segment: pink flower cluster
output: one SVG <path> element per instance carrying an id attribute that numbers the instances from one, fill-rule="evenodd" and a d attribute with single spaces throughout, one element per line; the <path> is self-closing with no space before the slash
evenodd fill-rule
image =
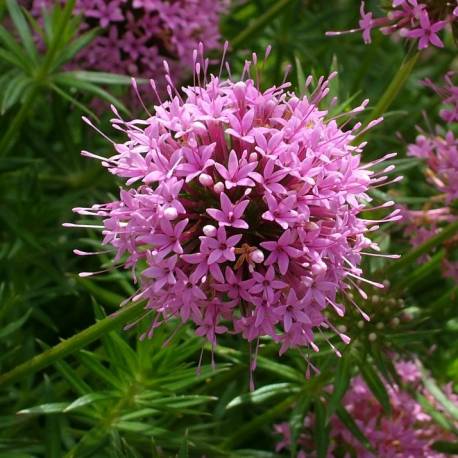
<path id="1" fill-rule="evenodd" d="M 436 2 L 429 0 L 392 0 L 391 7 L 386 16 L 382 17 L 374 18 L 373 13 L 365 11 L 365 2 L 361 1 L 360 10 L 361 17 L 358 28 L 342 32 L 326 32 L 330 36 L 340 35 L 344 33 L 362 32 L 363 39 L 366 44 L 371 43 L 371 33 L 373 29 L 379 29 L 386 35 L 398 32 L 403 37 L 409 39 L 418 40 L 418 49 L 424 49 L 432 45 L 438 47 L 445 46 L 439 36 L 439 32 L 447 26 L 447 24 L 458 20 L 458 1 L 453 7 L 452 2 Z"/>
<path id="2" fill-rule="evenodd" d="M 442 99 L 442 101 L 445 106 L 440 112 L 441 118 L 447 123 L 458 123 L 458 85 L 454 81 L 456 76 L 455 72 L 452 71 L 445 74 L 444 78 L 445 84 L 442 86 L 437 85 L 428 79 L 424 81 L 425 85 L 435 91 Z"/>
<path id="3" fill-rule="evenodd" d="M 387 184 L 384 172 L 374 173 L 369 169 L 374 163 L 362 165 L 360 155 L 363 145 L 353 145 L 357 133 L 361 132 L 361 122 L 345 130 L 317 104 L 329 93 L 328 80 L 321 77 L 311 97 L 299 97 L 288 91 L 289 83 L 262 91 L 253 79 L 227 80 L 205 73 L 206 63 L 201 54 L 194 52 L 196 86 L 182 88 L 182 94 L 169 85 L 170 100 L 161 102 L 147 119 L 123 120 L 116 111 L 112 126 L 126 134 L 127 142 L 113 145 L 117 154 L 107 159 L 83 151 L 88 156 L 99 159 L 110 172 L 127 181 L 120 194 L 120 200 L 75 211 L 103 218 L 104 243 L 117 249 L 116 259 L 129 268 L 141 270 L 139 291 L 134 300 L 146 299 L 148 308 L 158 312 L 147 336 L 161 323 L 174 317 L 195 323 L 197 335 L 206 337 L 214 346 L 219 333 L 236 333 L 251 341 L 267 335 L 281 344 L 280 354 L 291 347 L 308 346 L 318 352 L 313 333 L 322 328 L 333 329 L 346 344 L 350 339 L 332 326 L 329 310 L 341 316 L 346 312 L 337 295 L 354 286 L 364 295 L 359 283 L 365 282 L 378 287 L 384 286 L 364 279 L 360 263 L 367 250 L 378 250 L 378 246 L 367 237 L 367 233 L 377 229 L 379 223 L 400 219 L 399 209 L 382 219 L 372 220 L 361 217 L 360 212 L 369 210 L 369 188 Z M 253 53 L 253 63 L 247 62 L 243 75 L 258 74 L 257 56 Z M 351 117 L 366 106 L 367 101 L 347 115 Z M 373 209 L 390 207 L 394 202 L 387 202 Z M 394 156 L 390 154 L 374 162 L 380 163 Z"/>
<path id="4" fill-rule="evenodd" d="M 449 131 L 443 136 L 439 134 L 432 136 L 419 135 L 416 140 L 415 144 L 409 145 L 407 155 L 420 158 L 425 160 L 428 167 L 427 172 L 427 176 L 430 182 L 436 187 L 438 191 L 444 194 L 444 200 L 448 205 L 458 198 L 458 140 L 452 131 Z"/>
<path id="5" fill-rule="evenodd" d="M 427 204 L 425 209 L 421 211 L 408 210 L 404 211 L 404 218 L 407 223 L 405 234 L 410 237 L 413 245 L 419 245 L 440 231 L 441 225 L 455 221 L 457 217 L 454 205 L 458 198 L 458 139 L 452 130 L 452 126 L 458 123 L 458 87 L 453 84 L 453 73 L 448 73 L 445 78 L 446 86 L 438 87 L 428 80 L 426 84 L 442 96 L 447 107 L 440 112 L 441 117 L 447 122 L 450 129 L 445 134 L 441 134 L 439 130 L 435 133 L 429 134 L 423 132 L 417 138 L 415 143 L 408 146 L 408 155 L 425 160 L 427 166 L 426 175 L 428 180 L 441 194 L 436 196 Z M 446 277 L 454 278 L 458 282 L 458 261 L 450 259 L 444 259 L 443 270 Z M 448 247 L 447 254 L 452 255 L 453 245 L 458 244 L 458 240 L 452 239 Z M 418 261 L 425 262 L 429 257 L 425 255 Z M 442 203 L 442 207 L 436 209 L 437 203 Z"/>
<path id="6" fill-rule="evenodd" d="M 453 440 L 453 435 L 434 423 L 433 419 L 425 412 L 419 402 L 397 385 L 386 385 L 392 408 L 392 415 L 388 417 L 360 375 L 352 380 L 350 388 L 342 399 L 342 404 L 371 444 L 374 452 L 367 450 L 335 415 L 330 422 L 330 433 L 331 441 L 328 456 L 332 458 L 336 449 L 342 449 L 348 453 L 343 456 L 356 456 L 360 458 L 446 458 L 444 454 L 430 448 L 435 441 Z M 443 408 L 422 385 L 420 370 L 415 362 L 397 362 L 396 368 L 402 382 L 414 392 L 420 393 L 438 410 L 444 412 Z M 313 438 L 314 416 L 310 415 L 304 419 L 304 429 L 298 440 L 298 458 L 315 457 Z M 288 422 L 275 425 L 275 433 L 280 435 L 281 439 L 277 444 L 277 451 L 291 447 L 291 432 Z M 458 405 L 458 396 L 452 392 L 451 385 L 444 387 L 449 399 Z"/>
<path id="7" fill-rule="evenodd" d="M 191 70 L 192 62 L 192 51 L 201 42 L 209 49 L 217 48 L 219 44 L 219 16 L 226 8 L 227 0 L 76 0 L 75 13 L 83 16 L 81 31 L 97 27 L 102 28 L 102 33 L 79 52 L 73 64 L 79 69 L 104 71 L 148 78 L 162 76 L 162 62 L 165 58 L 174 63 L 172 69 L 175 77 L 183 77 L 182 72 L 186 69 Z M 39 17 L 43 8 L 49 8 L 54 4 L 54 0 L 33 0 L 32 13 Z"/>

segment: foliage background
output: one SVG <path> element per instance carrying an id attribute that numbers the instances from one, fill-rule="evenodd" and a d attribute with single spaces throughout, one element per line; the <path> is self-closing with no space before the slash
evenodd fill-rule
<path id="1" fill-rule="evenodd" d="M 119 333 L 119 326 L 101 333 L 97 327 L 93 339 L 73 341 L 66 355 L 39 371 L 26 370 L 13 382 L 0 385 L 0 457 L 57 457 L 218 456 L 275 457 L 272 423 L 289 418 L 297 427 L 306 412 L 312 409 L 318 417 L 316 441 L 322 457 L 327 445 L 326 417 L 340 407 L 338 394 L 325 407 L 323 387 L 332 382 L 336 392 L 344 393 L 351 375 L 363 368 L 379 400 L 386 402 L 386 394 L 379 383 L 381 374 L 390 378 L 392 366 L 388 350 L 417 355 L 440 383 L 451 380 L 458 388 L 457 287 L 441 277 L 438 261 L 421 270 L 416 263 L 401 263 L 383 273 L 393 284 L 378 306 L 369 301 L 362 307 L 376 318 L 362 329 L 357 327 L 358 317 L 350 312 L 342 323 L 352 330 L 353 342 L 340 360 L 330 351 L 323 350 L 315 357 L 322 373 L 306 381 L 304 359 L 296 352 L 278 359 L 275 345 L 264 341 L 255 374 L 257 391 L 248 393 L 249 346 L 235 338 L 223 337 L 216 353 L 216 369 L 211 369 L 209 348 L 205 347 L 204 365 L 198 377 L 195 371 L 202 343 L 188 328 L 182 329 L 167 346 L 162 345 L 174 328 L 160 330 L 151 340 L 138 341 L 141 328 Z M 128 276 L 119 272 L 92 279 L 78 278 L 78 271 L 97 270 L 106 258 L 91 259 L 74 257 L 72 250 L 84 244 L 97 245 L 96 233 L 62 228 L 64 222 L 73 221 L 72 207 L 105 200 L 116 193 L 118 184 L 97 163 L 79 156 L 82 148 L 108 156 L 111 146 L 81 121 L 95 97 L 121 107 L 128 76 L 77 73 L 62 79 L 63 64 L 98 31 L 91 31 L 82 39 L 75 39 L 78 18 L 71 16 L 71 2 L 56 8 L 48 29 L 50 46 L 43 52 L 34 48 L 30 21 L 13 0 L 0 3 L 3 26 L 0 36 L 0 370 L 2 374 L 113 312 L 122 300 L 133 292 Z M 325 31 L 350 29 L 357 23 L 359 1 L 254 0 L 233 2 L 230 13 L 221 21 L 222 34 L 232 43 L 231 62 L 234 74 L 240 73 L 245 58 L 256 50 L 261 56 L 269 43 L 274 49 L 262 76 L 265 88 L 282 80 L 287 64 L 292 64 L 291 79 L 296 88 L 306 74 L 323 75 L 337 69 L 339 76 L 332 85 L 332 93 L 353 106 L 368 97 L 372 106 L 380 99 L 409 51 L 403 44 L 376 33 L 373 45 L 365 47 L 359 34 L 330 38 Z M 389 191 L 400 202 L 419 207 L 430 193 L 417 160 L 405 158 L 406 144 L 414 140 L 416 124 L 437 123 L 439 99 L 419 83 L 426 77 L 438 82 L 446 70 L 458 67 L 452 35 L 447 35 L 445 49 L 425 51 L 385 116 L 385 122 L 368 134 L 367 160 L 398 150 L 398 171 L 408 177 Z M 379 234 L 386 251 L 406 253 L 410 248 L 397 227 Z M 115 139 L 107 111 L 98 114 L 101 129 Z M 414 320 L 393 328 L 390 319 L 408 310 Z M 375 275 L 387 266 L 375 262 L 369 268 Z M 6 36 L 16 23 L 15 43 Z M 378 339 L 371 343 L 367 337 L 375 330 Z M 435 344 L 433 358 L 426 352 Z"/>

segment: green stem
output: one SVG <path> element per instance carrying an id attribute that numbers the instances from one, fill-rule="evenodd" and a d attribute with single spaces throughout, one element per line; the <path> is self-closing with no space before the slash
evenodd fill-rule
<path id="1" fill-rule="evenodd" d="M 395 285 L 394 294 L 403 290 L 410 288 L 421 280 L 428 275 L 438 267 L 444 256 L 444 250 L 439 250 L 430 260 L 419 266 L 413 269 L 412 272 L 400 278 L 398 282 Z"/>
<path id="2" fill-rule="evenodd" d="M 35 87 L 29 94 L 26 98 L 20 109 L 17 113 L 0 142 L 0 156 L 4 155 L 7 152 L 12 141 L 21 127 L 25 119 L 29 113 L 35 99 L 37 92 Z"/>
<path id="3" fill-rule="evenodd" d="M 432 311 L 439 309 L 443 309 L 451 305 L 453 306 L 454 302 L 458 297 L 458 286 L 455 286 L 441 295 L 436 301 L 431 304 L 430 309 Z"/>
<path id="4" fill-rule="evenodd" d="M 269 410 L 262 414 L 257 416 L 249 422 L 243 425 L 233 434 L 227 437 L 222 443 L 222 447 L 227 450 L 231 450 L 236 446 L 252 435 L 256 431 L 258 431 L 265 424 L 271 425 L 275 419 L 282 416 L 297 400 L 297 395 L 288 397 Z"/>
<path id="5" fill-rule="evenodd" d="M 231 40 L 231 46 L 233 50 L 237 49 L 244 45 L 249 38 L 254 35 L 267 24 L 275 18 L 292 0 L 276 0 L 272 6 L 262 15 L 252 22 L 246 29 L 241 32 Z"/>
<path id="6" fill-rule="evenodd" d="M 398 70 L 380 99 L 368 116 L 364 125 L 368 125 L 372 120 L 376 119 L 385 114 L 403 87 L 412 71 L 419 57 L 420 53 L 413 48 L 407 53 L 407 54 Z M 357 141 L 361 141 L 364 136 L 364 134 L 357 137 Z"/>
<path id="7" fill-rule="evenodd" d="M 0 386 L 7 385 L 44 368 L 72 353 L 88 345 L 110 331 L 116 329 L 130 321 L 138 317 L 145 307 L 141 302 L 122 308 L 117 312 L 99 321 L 75 335 L 14 368 L 8 372 L 0 376 Z"/>
<path id="8" fill-rule="evenodd" d="M 414 67 L 419 57 L 420 53 L 415 51 L 410 51 L 405 58 L 391 82 L 390 84 L 370 114 L 370 120 L 375 119 L 384 114 L 390 106 L 403 87 Z"/>
<path id="9" fill-rule="evenodd" d="M 410 251 L 399 260 L 390 264 L 383 272 L 384 275 L 399 274 L 399 270 L 412 264 L 417 259 L 424 254 L 428 253 L 433 248 L 457 234 L 458 234 L 458 221 L 453 222 L 455 223 L 450 224 L 443 229 L 436 236 L 432 237 L 422 244 Z"/>

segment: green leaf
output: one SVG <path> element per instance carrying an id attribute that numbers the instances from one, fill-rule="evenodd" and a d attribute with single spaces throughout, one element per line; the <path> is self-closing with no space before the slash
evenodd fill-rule
<path id="1" fill-rule="evenodd" d="M 306 92 L 306 79 L 300 60 L 298 55 L 295 55 L 295 63 L 297 74 L 297 92 L 299 96 L 304 96 Z"/>
<path id="2" fill-rule="evenodd" d="M 87 81 L 83 81 L 78 79 L 71 75 L 67 73 L 56 74 L 53 79 L 55 83 L 66 86 L 71 88 L 75 88 L 88 93 L 93 94 L 107 101 L 115 106 L 124 112 L 124 113 L 129 114 L 129 111 L 122 102 L 110 94 L 105 90 L 94 84 Z"/>
<path id="3" fill-rule="evenodd" d="M 370 443 L 368 439 L 360 429 L 356 423 L 351 416 L 343 406 L 339 405 L 336 410 L 336 414 L 340 420 L 353 435 L 364 447 L 373 452 L 373 448 Z"/>
<path id="4" fill-rule="evenodd" d="M 69 364 L 64 361 L 58 361 L 53 364 L 62 376 L 69 384 L 78 394 L 83 395 L 87 394 L 91 392 L 91 388 L 78 374 Z"/>
<path id="5" fill-rule="evenodd" d="M 82 396 L 78 398 L 66 407 L 63 412 L 68 412 L 88 405 L 97 402 L 115 398 L 114 394 L 109 392 L 93 392 Z"/>
<path id="6" fill-rule="evenodd" d="M 317 449 L 317 458 L 326 458 L 329 445 L 329 425 L 326 424 L 326 411 L 325 407 L 322 402 L 317 400 L 314 404 L 315 419 L 314 432 L 314 439 Z"/>
<path id="7" fill-rule="evenodd" d="M 352 356 L 350 352 L 346 350 L 338 362 L 336 370 L 335 375 L 333 386 L 333 391 L 328 403 L 326 411 L 327 421 L 328 422 L 334 413 L 342 398 L 346 392 L 351 378 L 351 372 Z"/>
<path id="8" fill-rule="evenodd" d="M 33 68 L 29 59 L 27 55 L 11 35 L 4 27 L 0 25 L 0 43 L 3 43 L 4 46 L 9 53 L 14 56 L 14 61 L 16 61 L 16 65 L 26 71 L 30 72 Z"/>
<path id="9" fill-rule="evenodd" d="M 30 360 L 17 366 L 10 371 L 0 375 L 0 386 L 6 384 L 22 379 L 25 375 L 33 373 L 50 365 L 62 358 L 80 349 L 104 335 L 111 330 L 115 329 L 136 318 L 142 314 L 144 305 L 139 302 L 120 309 L 117 313 L 113 314 L 98 322 L 40 354 L 35 356 Z"/>
<path id="10" fill-rule="evenodd" d="M 94 83 L 114 85 L 131 85 L 131 78 L 125 75 L 91 71 L 72 71 L 62 73 L 62 75 L 75 78 L 78 80 Z M 143 82 L 148 82 L 145 80 L 140 80 Z"/>
<path id="11" fill-rule="evenodd" d="M 37 60 L 37 52 L 33 38 L 32 34 L 25 18 L 16 0 L 6 0 L 8 11 L 18 33 L 30 59 L 34 62 L 38 61 Z"/>
<path id="12" fill-rule="evenodd" d="M 429 252 L 438 245 L 455 236 L 458 231 L 458 221 L 456 221 L 446 226 L 436 235 L 430 238 L 426 241 L 408 252 L 395 262 L 390 263 L 388 267 L 382 271 L 384 276 L 390 276 L 399 277 L 399 273 L 400 269 L 413 265 L 414 261 L 424 254 Z"/>
<path id="13" fill-rule="evenodd" d="M 424 370 L 422 372 L 422 379 L 424 384 L 426 388 L 431 394 L 443 407 L 454 419 L 456 421 L 458 421 L 458 408 L 455 403 L 451 401 L 448 397 L 438 386 L 432 378 L 428 376 Z"/>
<path id="14" fill-rule="evenodd" d="M 391 406 L 389 397 L 384 383 L 379 376 L 372 366 L 366 361 L 358 363 L 359 367 L 364 380 L 371 391 L 382 406 L 385 412 L 389 415 L 391 414 Z"/>
<path id="15" fill-rule="evenodd" d="M 291 452 L 291 458 L 295 458 L 297 455 L 298 440 L 302 431 L 304 427 L 304 418 L 306 417 L 310 404 L 310 400 L 308 396 L 304 394 L 298 401 L 291 414 L 289 422 L 291 433 L 291 444 L 290 448 Z"/>
<path id="16" fill-rule="evenodd" d="M 456 455 L 458 455 L 458 442 L 453 442 L 455 443 L 443 441 L 437 441 L 433 443 L 431 447 L 432 449 L 445 454 Z"/>
<path id="17" fill-rule="evenodd" d="M 276 396 L 281 395 L 288 395 L 299 391 L 299 387 L 294 385 L 291 383 L 279 383 L 267 385 L 253 391 L 254 392 L 245 393 L 235 398 L 228 403 L 227 408 L 228 409 L 248 403 L 256 404 L 260 404 Z"/>
<path id="18" fill-rule="evenodd" d="M 100 29 L 95 28 L 79 36 L 66 46 L 61 52 L 57 58 L 52 68 L 55 69 L 61 66 L 68 61 L 74 58 L 77 53 L 82 49 L 88 46 L 95 37 L 99 33 Z"/>
<path id="19" fill-rule="evenodd" d="M 15 104 L 20 101 L 23 97 L 25 93 L 26 87 L 34 81 L 26 75 L 22 74 L 18 74 L 17 76 L 11 79 L 5 89 L 4 95 L 2 99 L 0 111 L 2 115 Z"/>
<path id="20" fill-rule="evenodd" d="M 0 339 L 4 338 L 15 332 L 17 330 L 25 323 L 30 316 L 32 312 L 32 309 L 29 309 L 22 317 L 15 321 L 8 324 L 7 325 L 0 329 Z"/>
<path id="21" fill-rule="evenodd" d="M 76 99 L 61 89 L 56 85 L 51 83 L 50 88 L 54 90 L 57 94 L 77 107 L 83 112 L 87 114 L 98 121 L 98 118 L 96 114 L 85 106 L 85 105 L 81 103 Z"/>
<path id="22" fill-rule="evenodd" d="M 52 403 L 44 404 L 26 409 L 23 409 L 16 413 L 19 415 L 39 415 L 46 414 L 63 413 L 65 408 L 68 406 L 68 402 L 58 402 Z"/>
<path id="23" fill-rule="evenodd" d="M 66 402 L 62 402 L 48 403 L 25 409 L 19 410 L 18 415 L 35 415 L 63 413 L 78 409 L 84 407 L 93 403 L 113 398 L 113 393 L 88 393 L 70 403 Z"/>
<path id="24" fill-rule="evenodd" d="M 241 31 L 238 35 L 234 37 L 230 40 L 231 46 L 233 50 L 241 47 L 246 45 L 248 39 L 255 35 L 283 12 L 291 0 L 279 0 L 274 2 L 273 2 L 272 6 L 260 16 L 254 19 L 250 25 L 246 28 Z"/>
<path id="25" fill-rule="evenodd" d="M 251 421 L 242 423 L 232 434 L 227 435 L 222 445 L 227 449 L 231 449 L 248 438 L 262 427 L 272 428 L 272 423 L 294 404 L 297 398 L 296 396 L 289 396 L 275 406 L 259 415 L 255 416 Z"/>
<path id="26" fill-rule="evenodd" d="M 455 426 L 453 422 L 448 418 L 443 415 L 436 407 L 432 405 L 426 397 L 419 393 L 416 393 L 416 398 L 425 412 L 432 417 L 434 421 L 444 429 L 448 431 L 451 431 L 458 435 L 458 431 Z"/>
<path id="27" fill-rule="evenodd" d="M 184 434 L 183 440 L 178 453 L 178 457 L 176 458 L 189 458 L 189 452 L 188 435 L 188 431 L 186 431 L 185 436 Z"/>
<path id="28" fill-rule="evenodd" d="M 337 73 L 337 75 L 330 81 L 329 86 L 329 92 L 328 96 L 330 100 L 335 97 L 339 98 L 340 92 L 340 81 L 339 74 Z M 335 54 L 332 56 L 332 60 L 330 68 L 329 73 L 338 72 L 338 62 L 337 56 Z"/>
<path id="29" fill-rule="evenodd" d="M 96 356 L 92 353 L 84 350 L 80 350 L 78 354 L 78 358 L 82 363 L 88 370 L 99 378 L 107 383 L 114 388 L 121 389 L 123 385 L 121 380 L 114 376 L 114 375 L 110 370 L 103 366 Z"/>
<path id="30" fill-rule="evenodd" d="M 158 392 L 153 394 L 156 396 L 162 396 L 155 399 L 149 400 L 147 402 L 148 406 L 154 408 L 162 407 L 164 409 L 173 409 L 178 410 L 206 403 L 217 400 L 217 398 L 213 396 L 201 395 L 182 395 L 165 397 Z M 145 395 L 139 395 L 139 398 L 145 399 Z"/>

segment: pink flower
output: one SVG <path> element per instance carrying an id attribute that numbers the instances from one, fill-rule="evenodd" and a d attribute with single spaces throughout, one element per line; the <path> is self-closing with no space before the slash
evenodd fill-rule
<path id="1" fill-rule="evenodd" d="M 269 266 L 267 270 L 264 274 L 257 272 L 252 272 L 252 277 L 255 283 L 248 291 L 252 294 L 257 295 L 262 293 L 262 297 L 269 303 L 273 305 L 275 296 L 275 290 L 280 290 L 287 287 L 288 284 L 278 279 L 275 279 L 275 271 L 273 267 Z"/>
<path id="2" fill-rule="evenodd" d="M 445 278 L 449 278 L 453 280 L 457 283 L 458 283 L 458 261 L 451 261 L 445 258 L 442 264 L 442 268 L 443 274 Z"/>
<path id="3" fill-rule="evenodd" d="M 205 211 L 220 224 L 218 226 L 229 226 L 241 229 L 248 229 L 249 225 L 241 217 L 249 204 L 249 200 L 244 200 L 234 205 L 223 191 L 220 195 L 220 200 L 221 210 L 212 208 Z"/>
<path id="4" fill-rule="evenodd" d="M 360 7 L 361 20 L 359 21 L 359 25 L 363 33 L 363 37 L 364 43 L 368 44 L 371 43 L 371 31 L 375 25 L 372 12 L 366 13 L 364 10 L 366 2 L 362 1 Z"/>
<path id="5" fill-rule="evenodd" d="M 441 30 L 447 25 L 447 21 L 439 21 L 432 24 L 427 11 L 423 10 L 419 17 L 420 27 L 410 30 L 406 35 L 407 37 L 412 38 L 419 38 L 418 49 L 425 49 L 431 44 L 438 47 L 443 47 L 444 45 L 437 34 Z"/>
<path id="6" fill-rule="evenodd" d="M 326 35 L 331 36 L 338 36 L 347 33 L 362 32 L 363 40 L 366 44 L 371 43 L 371 31 L 374 29 L 380 29 L 383 34 L 392 34 L 397 33 L 405 38 L 417 40 L 419 49 L 424 49 L 431 45 L 438 47 L 444 46 L 438 34 L 447 24 L 457 21 L 458 17 L 452 13 L 452 7 L 451 3 L 444 4 L 444 7 L 439 9 L 429 2 L 425 2 L 414 0 L 393 0 L 391 6 L 386 16 L 374 18 L 372 12 L 365 12 L 365 2 L 361 0 L 360 9 L 360 13 L 359 28 L 337 32 L 327 32 Z M 431 22 L 432 19 L 439 19 L 435 22 Z M 440 14 L 439 18 L 436 17 Z"/>
<path id="7" fill-rule="evenodd" d="M 304 253 L 299 249 L 291 246 L 296 241 L 297 237 L 296 233 L 288 229 L 280 237 L 277 241 L 261 242 L 261 246 L 271 252 L 265 263 L 268 266 L 277 263 L 281 274 L 285 275 L 288 269 L 290 258 L 298 258 Z"/>
<path id="8" fill-rule="evenodd" d="M 458 123 L 458 85 L 454 81 L 456 73 L 452 71 L 445 74 L 444 79 L 446 84 L 442 86 L 438 86 L 428 79 L 424 81 L 425 85 L 433 89 L 441 98 L 446 107 L 440 111 L 440 115 L 445 122 L 450 123 Z"/>
<path id="9" fill-rule="evenodd" d="M 183 148 L 182 153 L 186 161 L 177 166 L 177 171 L 180 176 L 185 176 L 187 183 L 191 181 L 205 171 L 209 167 L 215 163 L 211 158 L 216 145 L 216 142 L 209 145 L 187 148 Z"/>
<path id="10" fill-rule="evenodd" d="M 429 458 L 445 458 L 445 455 L 431 448 L 434 442 L 453 440 L 453 434 L 441 428 L 424 410 L 418 401 L 396 384 L 386 384 L 392 411 L 391 416 L 387 416 L 361 376 L 356 376 L 351 382 L 348 390 L 341 402 L 358 427 L 368 440 L 374 452 L 367 450 L 355 436 L 347 428 L 335 414 L 330 420 L 330 447 L 328 451 L 328 458 L 335 456 L 334 452 L 337 448 L 342 456 L 355 456 L 365 458 L 390 458 L 394 457 Z M 422 395 L 437 409 L 442 410 L 439 404 L 421 383 L 421 374 L 417 364 L 413 362 L 396 362 L 396 369 L 402 382 L 408 385 L 411 391 Z M 312 432 L 315 427 L 315 414 L 310 414 L 304 418 L 303 427 L 297 437 L 297 449 L 301 456 L 313 456 L 316 449 Z M 276 447 L 277 451 L 291 448 L 292 436 L 289 423 L 274 424 L 274 434 L 279 435 L 280 439 Z M 458 396 L 450 392 L 448 398 L 458 406 Z"/>
<path id="11" fill-rule="evenodd" d="M 166 259 L 162 259 L 154 262 L 155 263 L 143 271 L 143 275 L 147 278 L 154 278 L 153 291 L 157 293 L 159 290 L 167 284 L 172 285 L 176 285 L 175 268 L 177 261 L 177 257 L 178 256 L 174 255 Z"/>
<path id="12" fill-rule="evenodd" d="M 227 238 L 226 230 L 224 226 L 220 226 L 217 231 L 216 238 L 204 236 L 200 236 L 201 244 L 201 248 L 202 252 L 208 251 L 209 253 L 207 264 L 220 263 L 227 261 L 235 261 L 235 251 L 234 247 L 239 243 L 243 236 L 239 234 Z"/>
<path id="13" fill-rule="evenodd" d="M 94 27 L 94 21 L 101 29 L 101 35 L 97 37 L 80 51 L 71 63 L 71 68 L 119 73 L 147 78 L 164 76 L 163 64 L 163 59 L 172 59 L 171 66 L 176 79 L 183 79 L 193 67 L 192 51 L 202 42 L 208 49 L 216 49 L 219 44 L 219 19 L 221 14 L 227 10 L 228 4 L 227 0 L 144 0 L 75 0 L 75 14 L 81 15 L 82 21 L 80 29 L 82 33 Z M 56 4 L 56 0 L 20 0 L 21 4 L 37 18 L 41 18 L 42 8 L 49 8 Z M 165 83 L 162 89 L 165 93 Z"/>
<path id="14" fill-rule="evenodd" d="M 246 159 L 246 151 L 239 160 L 236 153 L 236 152 L 232 149 L 229 156 L 227 169 L 222 163 L 215 163 L 216 169 L 225 181 L 225 187 L 229 190 L 237 186 L 245 186 L 251 187 L 255 186 L 255 180 L 260 181 L 260 175 L 253 171 L 258 167 L 258 162 L 248 162 Z"/>
<path id="15" fill-rule="evenodd" d="M 119 201 L 74 210 L 85 215 L 99 216 L 103 221 L 103 243 L 114 247 L 117 262 L 122 260 L 139 280 L 136 300 L 145 299 L 147 307 L 157 315 L 147 336 L 162 322 L 176 318 L 194 323 L 198 335 L 204 336 L 215 346 L 218 335 L 226 332 L 237 333 L 250 341 L 269 336 L 281 344 L 280 353 L 295 347 L 310 346 L 315 350 L 314 332 L 321 328 L 332 329 L 331 319 L 334 313 L 345 314 L 345 307 L 338 303 L 337 294 L 364 280 L 361 257 L 377 246 L 368 236 L 374 223 L 360 215 L 367 207 L 367 193 L 372 185 L 382 186 L 386 179 L 370 170 L 372 165 L 387 160 L 392 154 L 368 164 L 361 165 L 361 154 L 364 144 L 354 144 L 360 130 L 358 124 L 344 130 L 318 105 L 328 92 L 329 80 L 321 78 L 311 98 L 297 96 L 289 90 L 289 82 L 262 91 L 253 80 L 234 81 L 207 74 L 201 50 L 193 54 L 196 59 L 194 81 L 200 84 L 181 89 L 171 88 L 170 99 L 156 104 L 153 115 L 125 122 L 115 111 L 114 125 L 126 135 L 124 143 L 115 144 L 113 156 L 105 159 L 84 151 L 85 156 L 100 160 L 111 173 L 125 180 Z M 399 218 L 395 211 L 381 221 L 393 221 Z M 347 337 L 339 334 L 344 344 L 350 342 Z M 360 106 L 350 114 L 362 111 Z M 138 0 L 139 7 L 147 4 Z"/>
<path id="16" fill-rule="evenodd" d="M 188 219 L 181 220 L 174 226 L 165 218 L 161 218 L 159 223 L 162 233 L 157 233 L 153 234 L 148 238 L 148 242 L 157 246 L 158 251 L 158 255 L 162 258 L 169 254 L 172 251 L 178 254 L 183 254 L 183 249 L 180 243 L 180 238 L 184 230 L 188 223 Z"/>
<path id="17" fill-rule="evenodd" d="M 267 203 L 269 210 L 262 214 L 262 218 L 269 221 L 274 221 L 278 224 L 284 229 L 288 228 L 289 224 L 293 223 L 297 220 L 298 216 L 298 212 L 292 208 L 296 208 L 297 203 L 295 195 L 290 195 L 284 199 L 280 200 L 279 202 L 274 198 L 272 194 L 266 194 L 265 199 Z"/>

